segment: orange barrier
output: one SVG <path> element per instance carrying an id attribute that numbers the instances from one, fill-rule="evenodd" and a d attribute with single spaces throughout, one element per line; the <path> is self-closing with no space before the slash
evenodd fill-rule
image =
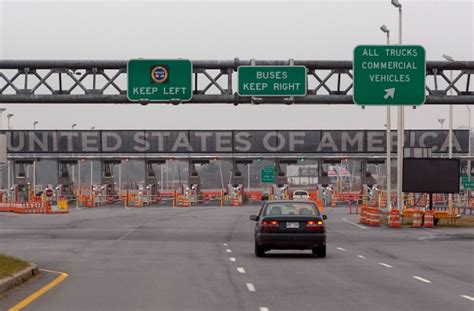
<path id="1" fill-rule="evenodd" d="M 240 202 L 238 198 L 234 197 L 232 197 L 231 200 L 231 206 L 240 206 Z"/>
<path id="2" fill-rule="evenodd" d="M 336 194 L 337 201 L 347 201 L 352 200 L 350 201 L 355 201 L 359 198 L 360 194 L 359 192 L 340 192 Z"/>
<path id="3" fill-rule="evenodd" d="M 394 209 L 391 210 L 389 216 L 389 227 L 392 228 L 399 228 L 401 227 L 400 218 L 400 214 L 399 210 L 398 210 L 394 208 Z"/>
<path id="4" fill-rule="evenodd" d="M 383 195 L 380 198 L 379 204 L 379 208 L 383 208 L 387 207 L 387 197 Z"/>
<path id="5" fill-rule="evenodd" d="M 372 211 L 371 207 L 367 206 L 365 210 L 365 224 L 370 225 L 372 225 Z"/>
<path id="6" fill-rule="evenodd" d="M 86 207 L 88 208 L 92 208 L 94 205 L 92 197 L 91 199 L 87 199 L 84 201 L 83 201 Z"/>
<path id="7" fill-rule="evenodd" d="M 314 200 L 313 200 L 316 204 L 321 214 L 325 213 L 324 212 L 324 207 L 323 203 L 321 199 L 316 199 Z"/>
<path id="8" fill-rule="evenodd" d="M 21 214 L 65 214 L 69 212 L 68 210 L 63 210 L 53 211 L 49 202 L 43 202 L 36 200 L 31 201 L 33 202 L 25 203 L 0 203 L 0 212 L 11 212 Z"/>
<path id="9" fill-rule="evenodd" d="M 176 196 L 174 200 L 173 201 L 173 207 L 188 207 L 191 205 L 190 200 L 186 199 L 183 195 L 179 194 L 176 194 Z"/>
<path id="10" fill-rule="evenodd" d="M 424 227 L 429 228 L 435 227 L 434 226 L 434 212 L 431 210 L 426 210 L 424 214 Z"/>
<path id="11" fill-rule="evenodd" d="M 261 191 L 254 191 L 250 192 L 245 192 L 245 195 L 246 193 L 248 199 L 255 201 L 260 201 L 263 195 L 263 192 Z"/>
<path id="12" fill-rule="evenodd" d="M 368 207 L 365 205 L 364 204 L 361 208 L 359 223 L 364 224 L 368 224 L 367 211 Z"/>
<path id="13" fill-rule="evenodd" d="M 413 208 L 407 208 L 406 205 L 403 211 L 402 215 L 403 219 L 405 217 L 412 217 L 413 215 L 417 210 Z"/>
<path id="14" fill-rule="evenodd" d="M 417 210 L 413 213 L 413 220 L 412 227 L 418 228 L 422 226 L 422 221 L 423 213 L 421 211 Z"/>
<path id="15" fill-rule="evenodd" d="M 381 226 L 380 215 L 380 211 L 378 208 L 374 207 L 371 207 L 367 209 L 367 211 L 368 225 L 373 226 L 379 227 Z"/>
<path id="16" fill-rule="evenodd" d="M 330 206 L 331 208 L 335 208 L 336 206 L 336 196 L 334 195 L 332 196 L 331 197 L 331 201 Z"/>

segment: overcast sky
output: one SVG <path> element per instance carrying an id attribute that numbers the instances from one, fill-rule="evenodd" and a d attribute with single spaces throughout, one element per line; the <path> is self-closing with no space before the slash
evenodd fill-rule
<path id="1" fill-rule="evenodd" d="M 391 29 L 393 42 L 397 41 L 398 13 L 388 0 L 360 1 L 356 0 L 336 1 L 140 1 L 40 1 L 0 0 L 0 57 L 4 59 L 85 59 L 178 58 L 187 58 L 192 60 L 231 59 L 286 59 L 351 60 L 354 47 L 360 44 L 385 44 L 385 37 L 379 28 L 384 23 Z M 383 128 L 385 123 L 385 108 L 362 108 L 354 106 L 297 106 L 201 105 L 185 104 L 177 106 L 155 104 L 142 107 L 138 104 L 120 105 L 16 105 L 11 104 L 2 106 L 15 115 L 11 120 L 13 128 L 31 128 L 34 121 L 39 121 L 38 128 L 70 128 L 74 122 L 81 128 L 179 129 L 288 129 L 297 128 L 306 129 Z M 404 11 L 403 40 L 405 44 L 419 44 L 425 47 L 428 60 L 441 60 L 444 53 L 457 60 L 474 60 L 473 1 L 444 0 L 440 1 L 414 0 L 401 0 Z M 448 107 L 435 107 L 425 106 L 414 110 L 406 108 L 406 128 L 440 128 L 438 118 L 448 119 Z M 467 110 L 464 105 L 454 108 L 454 127 L 467 126 Z M 394 109 L 392 122 L 396 122 Z"/>

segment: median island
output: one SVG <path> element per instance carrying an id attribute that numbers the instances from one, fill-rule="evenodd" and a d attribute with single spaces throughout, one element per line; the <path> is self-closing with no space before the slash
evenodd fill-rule
<path id="1" fill-rule="evenodd" d="M 13 274 L 22 270 L 29 266 L 29 263 L 19 259 L 9 256 L 2 254 L 0 254 L 0 280 L 4 278 L 12 276 Z"/>
<path id="2" fill-rule="evenodd" d="M 21 284 L 37 274 L 38 270 L 37 266 L 29 263 L 20 259 L 2 254 L 0 254 L 0 294 L 16 286 Z"/>

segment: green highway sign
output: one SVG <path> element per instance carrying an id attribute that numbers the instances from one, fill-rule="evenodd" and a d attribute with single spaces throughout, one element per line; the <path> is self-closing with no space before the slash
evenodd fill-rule
<path id="1" fill-rule="evenodd" d="M 462 175 L 461 178 L 461 182 L 464 188 L 474 188 L 474 180 L 470 180 L 468 176 L 464 175 Z"/>
<path id="2" fill-rule="evenodd" d="M 307 91 L 307 70 L 305 66 L 238 66 L 238 94 L 241 96 L 305 96 Z"/>
<path id="3" fill-rule="evenodd" d="M 353 99 L 354 103 L 361 105 L 406 105 L 410 106 L 421 105 L 425 102 L 426 97 L 425 90 L 426 62 L 425 53 L 423 46 L 413 45 L 401 45 L 397 46 L 387 45 L 361 45 L 354 48 L 353 70 L 354 74 Z"/>
<path id="4" fill-rule="evenodd" d="M 276 171 L 274 166 L 266 166 L 261 169 L 261 175 L 260 173 L 261 178 L 261 182 L 268 183 L 275 183 L 276 179 Z"/>
<path id="5" fill-rule="evenodd" d="M 189 101 L 192 97 L 192 65 L 191 61 L 182 59 L 165 60 L 155 59 L 133 59 L 128 62 L 127 69 L 128 77 L 127 92 L 127 96 L 130 101 Z"/>
<path id="6" fill-rule="evenodd" d="M 463 182 L 463 187 L 466 188 L 474 188 L 474 181 L 466 181 L 468 182 Z"/>

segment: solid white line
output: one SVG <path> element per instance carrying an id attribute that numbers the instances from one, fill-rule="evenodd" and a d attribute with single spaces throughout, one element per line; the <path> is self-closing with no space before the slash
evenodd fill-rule
<path id="1" fill-rule="evenodd" d="M 346 249 L 339 247 L 338 247 L 335 249 L 342 251 L 346 251 Z"/>
<path id="2" fill-rule="evenodd" d="M 231 249 L 226 249 L 227 254 L 228 253 L 231 253 L 232 252 Z"/>
<path id="3" fill-rule="evenodd" d="M 431 281 L 418 276 L 414 276 L 412 277 L 420 281 L 427 283 L 431 283 Z"/>
<path id="4" fill-rule="evenodd" d="M 256 291 L 254 285 L 251 283 L 246 283 L 246 285 L 249 291 L 254 292 Z"/>
<path id="5" fill-rule="evenodd" d="M 258 310 L 263 311 L 269 311 L 269 308 L 265 307 L 260 307 L 260 309 Z"/>
<path id="6" fill-rule="evenodd" d="M 346 218 L 342 218 L 342 220 L 353 225 L 358 227 L 362 229 L 368 229 L 368 227 L 363 226 L 348 220 Z"/>
<path id="7" fill-rule="evenodd" d="M 236 260 L 236 258 L 234 257 L 230 257 L 229 259 L 230 261 L 235 262 Z"/>
<path id="8" fill-rule="evenodd" d="M 245 273 L 245 269 L 243 267 L 239 267 L 238 266 L 237 271 L 241 273 Z"/>
<path id="9" fill-rule="evenodd" d="M 390 268 L 392 268 L 392 266 L 388 264 L 380 262 L 379 265 Z"/>
<path id="10" fill-rule="evenodd" d="M 473 301 L 474 301 L 474 297 L 473 297 L 466 295 L 460 295 L 460 297 Z"/>
<path id="11" fill-rule="evenodd" d="M 362 259 L 366 259 L 366 257 L 362 255 L 357 255 L 357 257 Z"/>

